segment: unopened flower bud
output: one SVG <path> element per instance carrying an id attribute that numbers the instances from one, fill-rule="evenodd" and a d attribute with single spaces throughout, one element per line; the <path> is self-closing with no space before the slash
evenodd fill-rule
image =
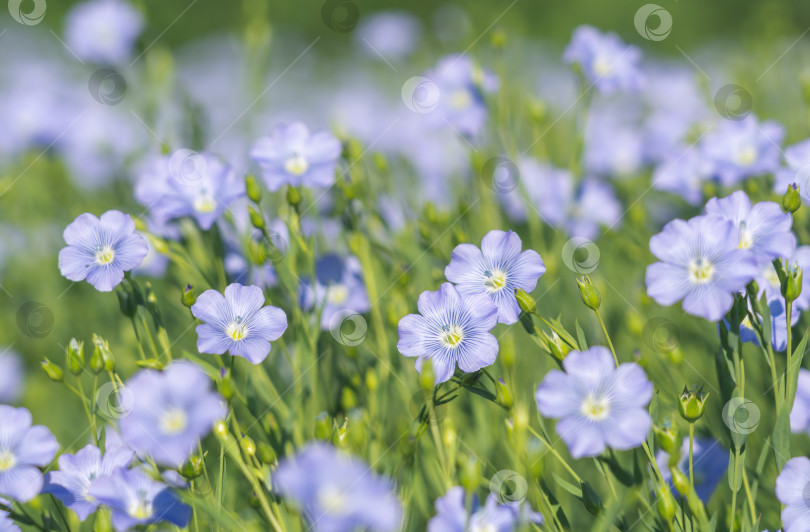
<path id="1" fill-rule="evenodd" d="M 803 269 L 796 263 L 790 265 L 789 263 L 785 268 L 785 274 L 781 281 L 781 292 L 786 301 L 791 302 L 796 300 L 801 295 L 803 279 Z"/>
<path id="2" fill-rule="evenodd" d="M 689 480 L 687 476 L 676 466 L 672 466 L 670 469 L 671 477 L 673 485 L 681 494 L 688 494 L 691 488 Z"/>
<path id="3" fill-rule="evenodd" d="M 509 387 L 508 387 L 503 379 L 499 379 L 496 384 L 496 399 L 498 404 L 508 409 L 512 407 L 514 403 L 514 397 Z"/>
<path id="4" fill-rule="evenodd" d="M 270 465 L 274 464 L 277 458 L 276 454 L 272 447 L 268 444 L 264 442 L 260 442 L 257 447 L 257 455 L 260 461 L 265 464 Z"/>
<path id="5" fill-rule="evenodd" d="M 782 199 L 782 208 L 785 213 L 795 213 L 801 206 L 801 198 L 798 186 L 796 183 L 788 184 L 787 190 Z"/>
<path id="6" fill-rule="evenodd" d="M 699 419 L 704 413 L 706 401 L 708 397 L 708 392 L 703 393 L 703 387 L 698 388 L 694 386 L 690 389 L 684 388 L 678 402 L 679 411 L 682 417 L 687 421 L 692 423 Z"/>
<path id="7" fill-rule="evenodd" d="M 63 372 L 61 368 L 51 362 L 45 357 L 41 363 L 42 367 L 47 374 L 50 379 L 55 382 L 61 382 L 63 379 Z"/>
<path id="8" fill-rule="evenodd" d="M 326 412 L 322 412 L 315 418 L 315 437 L 320 440 L 327 441 L 331 439 L 332 431 L 332 421 Z"/>
<path id="9" fill-rule="evenodd" d="M 470 456 L 465 459 L 462 457 L 459 472 L 459 476 L 460 482 L 467 492 L 475 492 L 479 485 L 482 473 L 481 463 L 474 456 Z"/>
<path id="10" fill-rule="evenodd" d="M 265 228 L 265 221 L 263 215 L 256 209 L 252 205 L 248 205 L 248 210 L 251 223 L 255 228 L 260 229 Z"/>
<path id="11" fill-rule="evenodd" d="M 297 188 L 293 186 L 289 186 L 287 192 L 286 196 L 288 204 L 295 207 L 301 204 L 302 198 L 300 192 Z"/>
<path id="12" fill-rule="evenodd" d="M 256 453 L 256 445 L 252 438 L 246 435 L 245 434 L 242 438 L 240 445 L 243 451 L 247 456 L 254 456 Z"/>
<path id="13" fill-rule="evenodd" d="M 224 421 L 220 420 L 214 424 L 213 429 L 214 433 L 221 439 L 226 439 L 229 437 L 229 433 L 227 425 Z"/>
<path id="14" fill-rule="evenodd" d="M 577 279 L 581 297 L 584 304 L 588 307 L 594 310 L 598 310 L 601 303 L 601 297 L 598 290 L 596 288 L 592 283 L 588 276 L 584 276 L 581 278 Z"/>
<path id="15" fill-rule="evenodd" d="M 668 485 L 662 482 L 657 485 L 655 489 L 657 504 L 657 509 L 660 516 L 667 522 L 671 522 L 676 512 L 677 505 Z"/>
<path id="16" fill-rule="evenodd" d="M 196 303 L 197 296 L 196 291 L 191 284 L 187 284 L 182 293 L 181 298 L 181 303 L 185 306 L 189 308 Z"/>
<path id="17" fill-rule="evenodd" d="M 255 176 L 251 174 L 247 174 L 245 178 L 246 192 L 250 200 L 257 204 L 261 201 L 262 194 L 262 190 Z"/>
<path id="18" fill-rule="evenodd" d="M 678 444 L 678 436 L 677 427 L 672 424 L 668 423 L 663 426 L 654 425 L 653 428 L 658 443 L 661 449 L 670 454 L 672 454 L 680 448 Z"/>
<path id="19" fill-rule="evenodd" d="M 587 481 L 581 482 L 581 484 L 583 503 L 588 512 L 594 515 L 598 515 L 602 508 L 602 502 L 600 497 Z"/>
<path id="20" fill-rule="evenodd" d="M 219 381 L 218 380 L 217 387 L 219 392 L 226 401 L 230 401 L 234 394 L 234 386 L 233 379 L 231 376 L 230 371 L 226 370 L 225 373 Z"/>
<path id="21" fill-rule="evenodd" d="M 532 314 L 536 314 L 536 302 L 534 298 L 524 290 L 518 288 L 515 292 L 515 296 L 521 310 L 527 313 Z"/>
<path id="22" fill-rule="evenodd" d="M 77 376 L 81 374 L 84 370 L 85 359 L 83 349 L 84 343 L 73 338 L 69 342 L 66 348 L 66 366 L 71 373 Z"/>
<path id="23" fill-rule="evenodd" d="M 197 455 L 193 455 L 183 464 L 179 471 L 180 474 L 187 480 L 191 480 L 201 475 L 204 469 L 204 463 L 202 457 Z"/>

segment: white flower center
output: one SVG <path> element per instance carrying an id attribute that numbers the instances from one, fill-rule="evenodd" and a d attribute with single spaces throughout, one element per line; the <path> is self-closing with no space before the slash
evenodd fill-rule
<path id="1" fill-rule="evenodd" d="M 196 211 L 200 213 L 209 213 L 215 211 L 217 207 L 217 202 L 215 198 L 211 194 L 204 190 L 194 199 L 193 206 Z"/>
<path id="2" fill-rule="evenodd" d="M 345 302 L 348 298 L 349 293 L 348 288 L 344 285 L 336 284 L 330 286 L 327 291 L 327 300 L 330 304 L 339 305 Z"/>
<path id="3" fill-rule="evenodd" d="M 745 222 L 741 222 L 739 226 L 739 233 L 740 237 L 739 248 L 746 249 L 751 248 L 753 244 L 753 234 L 751 230 L 747 228 Z"/>
<path id="4" fill-rule="evenodd" d="M 300 154 L 295 154 L 295 155 L 287 159 L 284 165 L 286 171 L 291 174 L 298 176 L 302 175 L 308 170 L 309 166 L 308 161 Z"/>
<path id="5" fill-rule="evenodd" d="M 0 473 L 11 469 L 15 467 L 17 460 L 14 454 L 9 449 L 0 450 Z"/>
<path id="6" fill-rule="evenodd" d="M 249 331 L 246 325 L 243 321 L 242 317 L 237 317 L 234 321 L 228 325 L 225 332 L 233 341 L 237 342 L 242 340 L 248 336 Z"/>
<path id="7" fill-rule="evenodd" d="M 109 246 L 105 246 L 97 245 L 95 255 L 95 260 L 97 264 L 103 266 L 112 263 L 115 257 L 115 253 L 113 249 Z"/>
<path id="8" fill-rule="evenodd" d="M 713 264 L 704 258 L 701 257 L 694 260 L 690 263 L 688 268 L 689 272 L 689 277 L 692 282 L 697 284 L 701 284 L 710 282 L 714 276 L 715 272 L 715 268 Z"/>
<path id="9" fill-rule="evenodd" d="M 135 519 L 142 520 L 149 519 L 154 513 L 152 502 L 147 499 L 147 495 L 144 491 L 140 490 L 137 495 L 137 499 L 132 501 L 127 510 L 128 514 Z"/>
<path id="10" fill-rule="evenodd" d="M 593 394 L 588 394 L 582 404 L 581 409 L 581 413 L 587 418 L 591 420 L 598 421 L 603 420 L 609 414 L 610 406 L 608 399 L 604 397 L 598 397 Z"/>
<path id="11" fill-rule="evenodd" d="M 507 280 L 506 272 L 499 270 L 488 270 L 484 272 L 485 278 L 484 283 L 488 292 L 493 293 L 498 292 L 506 286 Z"/>
<path id="12" fill-rule="evenodd" d="M 461 89 L 453 92 L 450 94 L 448 99 L 450 107 L 457 110 L 462 110 L 468 108 L 471 104 L 473 99 L 470 91 L 465 89 Z"/>
<path id="13" fill-rule="evenodd" d="M 611 62 L 607 58 L 601 57 L 597 57 L 593 63 L 593 69 L 597 76 L 604 77 L 609 75 L 612 73 L 613 69 Z"/>
<path id="14" fill-rule="evenodd" d="M 185 410 L 178 408 L 173 408 L 164 412 L 161 417 L 159 422 L 161 431 L 165 434 L 172 435 L 178 434 L 184 430 L 189 422 Z"/>
<path id="15" fill-rule="evenodd" d="M 327 486 L 318 492 L 318 499 L 321 509 L 326 513 L 334 515 L 345 513 L 349 506 L 349 499 L 346 494 L 342 490 L 335 486 Z"/>
<path id="16" fill-rule="evenodd" d="M 459 346 L 463 340 L 464 336 L 463 330 L 457 325 L 446 325 L 442 327 L 439 339 L 440 343 L 447 348 L 453 349 Z"/>
<path id="17" fill-rule="evenodd" d="M 757 151 L 754 146 L 748 145 L 737 151 L 735 159 L 736 163 L 741 166 L 749 166 L 755 162 L 757 157 Z"/>

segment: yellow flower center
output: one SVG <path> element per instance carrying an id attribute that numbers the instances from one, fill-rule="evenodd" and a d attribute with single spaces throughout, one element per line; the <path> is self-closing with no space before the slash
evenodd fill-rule
<path id="1" fill-rule="evenodd" d="M 468 108 L 471 104 L 473 99 L 471 93 L 465 89 L 457 90 L 450 94 L 449 99 L 449 104 L 451 108 L 458 110 L 462 110 Z"/>
<path id="2" fill-rule="evenodd" d="M 203 194 L 195 198 L 193 206 L 196 211 L 200 213 L 209 213 L 214 211 L 217 207 L 217 202 L 215 198 L 209 194 Z"/>
<path id="3" fill-rule="evenodd" d="M 749 145 L 738 151 L 735 159 L 737 164 L 741 166 L 748 166 L 752 164 L 756 161 L 757 155 L 757 151 L 755 147 Z"/>
<path id="4" fill-rule="evenodd" d="M 287 159 L 284 166 L 286 171 L 291 174 L 298 176 L 304 174 L 308 170 L 309 166 L 308 162 L 301 154 L 297 154 Z"/>
<path id="5" fill-rule="evenodd" d="M 461 343 L 464 337 L 462 329 L 456 325 L 444 325 L 440 335 L 440 342 L 444 347 L 452 349 L 458 347 Z"/>
<path id="6" fill-rule="evenodd" d="M 164 412 L 160 419 L 160 427 L 163 434 L 174 435 L 178 434 L 185 429 L 188 423 L 188 419 L 185 411 L 179 408 L 174 408 Z"/>
<path id="7" fill-rule="evenodd" d="M 242 340 L 248 336 L 248 329 L 244 323 L 241 317 L 237 317 L 228 327 L 226 330 L 226 333 L 232 340 L 237 342 Z"/>
<path id="8" fill-rule="evenodd" d="M 339 305 L 345 302 L 348 298 L 349 293 L 348 288 L 344 285 L 333 285 L 328 288 L 327 293 L 327 301 L 332 304 Z"/>
<path id="9" fill-rule="evenodd" d="M 139 492 L 138 499 L 131 503 L 128 509 L 128 513 L 132 518 L 140 520 L 149 519 L 153 514 L 153 507 L 151 501 L 146 500 L 146 494 L 142 492 Z"/>
<path id="10" fill-rule="evenodd" d="M 345 493 L 336 487 L 331 486 L 324 489 L 319 493 L 318 498 L 322 510 L 326 513 L 334 515 L 344 513 L 349 506 L 349 500 Z"/>
<path id="11" fill-rule="evenodd" d="M 689 268 L 689 278 L 694 283 L 701 284 L 706 283 L 711 281 L 715 272 L 715 266 L 703 258 L 699 258 L 690 263 Z"/>
<path id="12" fill-rule="evenodd" d="M 612 63 L 603 57 L 597 57 L 593 64 L 593 69 L 596 74 L 601 77 L 607 76 L 611 74 L 613 70 Z"/>
<path id="13" fill-rule="evenodd" d="M 100 245 L 96 247 L 95 258 L 96 263 L 103 266 L 112 263 L 115 257 L 115 253 L 113 249 L 109 246 L 102 246 Z"/>
<path id="14" fill-rule="evenodd" d="M 592 420 L 597 421 L 604 419 L 609 413 L 609 403 L 607 399 L 603 397 L 597 397 L 593 394 L 589 394 L 582 403 L 581 412 L 584 416 Z"/>
<path id="15" fill-rule="evenodd" d="M 12 469 L 16 465 L 17 461 L 15 455 L 9 450 L 0 450 L 0 473 Z"/>
<path id="16" fill-rule="evenodd" d="M 485 273 L 485 280 L 484 282 L 489 293 L 497 292 L 504 288 L 507 282 L 507 278 L 506 273 L 500 270 L 491 271 L 488 269 Z"/>
<path id="17" fill-rule="evenodd" d="M 746 226 L 745 222 L 740 223 L 739 231 L 740 237 L 739 248 L 746 249 L 750 248 L 753 244 L 753 234 Z"/>

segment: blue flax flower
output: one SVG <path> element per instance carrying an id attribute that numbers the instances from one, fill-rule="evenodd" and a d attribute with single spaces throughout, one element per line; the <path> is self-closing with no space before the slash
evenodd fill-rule
<path id="1" fill-rule="evenodd" d="M 99 502 L 89 492 L 90 485 L 95 479 L 110 475 L 118 468 L 127 467 L 130 463 L 134 454 L 132 450 L 124 447 L 109 447 L 103 457 L 99 448 L 90 443 L 74 455 L 66 453 L 59 457 L 59 470 L 48 473 L 44 492 L 52 494 L 75 512 L 81 522 L 97 509 Z"/>
<path id="2" fill-rule="evenodd" d="M 444 496 L 437 499 L 435 505 L 437 513 L 428 523 L 427 532 L 460 532 L 473 531 L 512 532 L 516 530 L 520 530 L 530 522 L 538 525 L 542 523 L 542 515 L 531 511 L 526 503 L 510 504 L 499 504 L 494 496 L 490 495 L 482 507 L 478 501 L 477 497 L 473 497 L 470 514 L 468 515 L 466 505 L 466 495 L 463 488 L 457 486 L 451 488 Z"/>
<path id="3" fill-rule="evenodd" d="M 81 214 L 63 231 L 63 238 L 68 245 L 59 252 L 59 267 L 63 276 L 73 281 L 86 280 L 98 290 L 104 292 L 111 291 L 124 278 L 124 273 L 140 265 L 148 252 L 148 246 L 144 238 L 135 232 L 135 224 L 130 216 L 117 210 L 112 210 L 103 214 L 100 218 L 88 213 Z"/>
<path id="4" fill-rule="evenodd" d="M 810 139 L 806 139 L 798 143 L 785 148 L 784 153 L 786 168 L 781 168 L 775 173 L 774 192 L 780 195 L 784 194 L 788 186 L 794 184 L 798 185 L 802 200 L 806 203 L 810 200 L 810 168 Z"/>
<path id="5" fill-rule="evenodd" d="M 810 371 L 803 368 L 799 370 L 797 390 L 793 407 L 790 416 L 790 423 L 792 432 L 797 433 L 806 433 L 810 434 Z"/>
<path id="6" fill-rule="evenodd" d="M 214 423 L 228 415 L 221 396 L 210 390 L 210 380 L 197 366 L 188 362 L 173 362 L 162 371 L 142 370 L 127 382 L 126 386 L 131 400 L 129 412 L 120 419 L 120 430 L 124 443 L 140 455 L 149 454 L 159 464 L 178 468 L 188 458 L 200 439 L 209 433 Z"/>
<path id="7" fill-rule="evenodd" d="M 713 321 L 719 321 L 733 305 L 733 294 L 743 289 L 759 272 L 756 256 L 751 250 L 739 247 L 740 239 L 739 229 L 734 223 L 716 216 L 698 216 L 686 221 L 677 219 L 667 224 L 659 234 L 653 236 L 650 241 L 650 251 L 662 261 L 648 266 L 646 274 L 646 283 L 649 296 L 662 305 L 671 305 L 682 299 L 685 312 Z"/>
<path id="8" fill-rule="evenodd" d="M 706 203 L 706 214 L 715 215 L 733 222 L 739 228 L 739 247 L 753 250 L 760 263 L 769 262 L 778 257 L 790 258 L 796 246 L 796 239 L 791 231 L 792 221 L 791 214 L 783 212 L 781 206 L 774 202 L 760 202 L 753 205 L 744 191 L 736 191 L 724 199 L 712 198 Z"/>
<path id="9" fill-rule="evenodd" d="M 0 532 L 21 532 L 19 527 L 16 525 L 7 512 L 0 510 Z M 10 506 L 10 503 L 1 498 L 0 499 L 0 503 L 5 505 Z"/>
<path id="10" fill-rule="evenodd" d="M 639 63 L 641 59 L 641 51 L 635 46 L 627 45 L 614 33 L 601 33 L 596 28 L 589 26 L 580 26 L 574 31 L 571 41 L 563 54 L 563 60 L 568 64 L 575 64 L 579 66 L 588 82 L 594 84 L 601 93 L 609 93 L 619 91 L 633 91 L 641 88 L 642 78 Z"/>
<path id="11" fill-rule="evenodd" d="M 522 244 L 518 235 L 512 231 L 493 230 L 483 237 L 480 249 L 472 244 L 460 244 L 452 251 L 452 258 L 445 270 L 445 275 L 449 281 L 456 284 L 456 288 L 461 295 L 482 294 L 488 295 L 499 307 L 499 323 L 511 324 L 517 321 L 520 309 L 515 296 L 516 289 L 532 292 L 536 286 L 538 279 L 546 270 L 543 260 L 535 250 L 522 251 Z"/>
<path id="12" fill-rule="evenodd" d="M 801 456 L 789 460 L 785 465 L 776 480 L 775 492 L 778 499 L 785 507 L 782 511 L 781 516 L 785 532 L 810 532 L 810 498 L 808 494 L 810 483 L 810 461 L 807 457 Z"/>
<path id="13" fill-rule="evenodd" d="M 396 497 L 393 484 L 387 479 L 376 475 L 366 463 L 341 453 L 331 446 L 323 443 L 310 443 L 293 457 L 281 460 L 273 479 L 277 491 L 286 499 L 304 513 L 311 529 L 320 532 L 352 532 L 358 530 L 383 532 L 399 530 L 401 525 L 401 506 Z"/>
<path id="14" fill-rule="evenodd" d="M 129 59 L 133 46 L 143 27 L 143 18 L 140 12 L 127 1 L 119 0 L 91 0 L 76 5 L 71 9 L 66 18 L 65 39 L 69 50 L 82 60 L 103 64 L 121 64 Z"/>
<path id="15" fill-rule="evenodd" d="M 713 164 L 715 177 L 725 186 L 729 187 L 747 178 L 775 172 L 780 167 L 781 151 L 780 145 L 784 136 L 784 128 L 776 122 L 770 121 L 760 123 L 752 114 L 741 120 L 725 120 L 714 130 L 706 134 L 701 143 L 701 148 L 704 154 Z"/>
<path id="16" fill-rule="evenodd" d="M 336 180 L 335 172 L 342 149 L 340 141 L 327 131 L 311 133 L 304 123 L 295 122 L 288 125 L 279 125 L 271 132 L 270 136 L 259 138 L 253 145 L 250 151 L 250 156 L 260 167 L 266 185 L 270 191 L 276 191 L 286 184 L 294 186 L 317 187 L 328 187 Z"/>
<path id="17" fill-rule="evenodd" d="M 536 398 L 539 411 L 544 417 L 559 418 L 556 429 L 574 458 L 599 455 L 608 447 L 619 450 L 626 450 L 640 446 L 645 440 L 652 422 L 646 408 L 652 397 L 653 387 L 641 367 L 634 363 L 625 363 L 616 367 L 610 351 L 603 346 L 595 346 L 583 352 L 573 351 L 563 360 L 564 371 L 553 370 L 548 373 L 537 389 Z"/>
<path id="18" fill-rule="evenodd" d="M 185 149 L 181 149 L 168 156 L 157 159 L 149 170 L 141 175 L 135 188 L 136 199 L 150 210 L 159 225 L 171 220 L 184 217 L 193 217 L 202 229 L 207 230 L 219 219 L 233 201 L 245 195 L 245 183 L 228 164 L 215 155 L 208 153 L 198 153 Z"/>
<path id="19" fill-rule="evenodd" d="M 192 314 L 204 323 L 197 326 L 198 341 L 197 346 L 200 353 L 221 354 L 228 352 L 234 356 L 240 356 L 255 364 L 262 362 L 270 352 L 271 346 L 270 342 L 279 339 L 287 327 L 287 317 L 283 310 L 273 306 L 264 306 L 265 299 L 263 290 L 256 286 L 244 286 L 234 282 L 225 289 L 224 295 L 214 290 L 208 290 L 199 296 L 191 309 Z"/>
<path id="20" fill-rule="evenodd" d="M 191 507 L 181 502 L 173 491 L 165 484 L 155 480 L 142 470 L 118 468 L 109 475 L 99 477 L 92 482 L 88 493 L 99 502 L 112 510 L 112 523 L 117 531 L 125 531 L 139 525 L 145 525 L 165 521 L 176 525 L 181 528 L 187 525 L 191 516 Z"/>
<path id="21" fill-rule="evenodd" d="M 49 464 L 58 450 L 58 444 L 55 438 L 45 426 L 32 426 L 32 417 L 27 409 L 0 405 L 0 494 L 22 503 L 30 501 L 39 494 L 43 486 L 43 476 L 39 468 Z"/>
<path id="22" fill-rule="evenodd" d="M 368 297 L 364 279 L 362 266 L 357 258 L 353 256 L 349 256 L 344 259 L 334 254 L 330 254 L 320 257 L 315 263 L 315 276 L 316 282 L 314 288 L 308 279 L 303 282 L 299 290 L 299 297 L 302 309 L 309 309 L 323 305 L 321 317 L 321 328 L 326 330 L 335 325 L 331 322 L 336 316 L 347 311 L 359 313 L 364 313 L 370 310 L 371 304 Z"/>
<path id="23" fill-rule="evenodd" d="M 786 348 L 787 340 L 786 308 L 784 300 L 781 295 L 777 295 L 768 299 L 768 304 L 770 316 L 771 340 L 771 344 L 774 350 L 781 351 Z M 740 336 L 741 342 L 751 342 L 759 346 L 759 339 L 751 322 L 747 315 L 741 323 Z M 794 325 L 799 320 L 800 312 L 796 306 L 792 306 L 792 310 L 791 323 Z"/>
<path id="24" fill-rule="evenodd" d="M 470 373 L 495 363 L 499 348 L 497 340 L 489 331 L 498 323 L 498 307 L 486 293 L 478 293 L 463 297 L 451 283 L 443 283 L 437 292 L 426 291 L 419 296 L 417 306 L 420 314 L 410 314 L 401 319 L 398 326 L 399 334 L 398 350 L 405 356 L 417 357 L 416 366 L 419 371 L 425 359 L 431 359 L 437 384 L 451 379 L 457 363 L 462 371 Z"/>

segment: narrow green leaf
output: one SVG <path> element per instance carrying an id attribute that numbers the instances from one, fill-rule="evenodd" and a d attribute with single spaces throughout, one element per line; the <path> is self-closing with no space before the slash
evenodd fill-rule
<path id="1" fill-rule="evenodd" d="M 582 492 L 581 488 L 574 485 L 564 480 L 555 473 L 552 472 L 552 476 L 557 484 L 563 489 L 572 495 L 581 499 L 582 497 Z"/>
<path id="2" fill-rule="evenodd" d="M 573 349 L 577 350 L 579 349 L 577 341 L 574 338 L 570 333 L 568 333 L 561 323 L 557 320 L 550 318 L 545 318 L 541 317 L 540 319 L 556 333 L 565 342 Z"/>
<path id="3" fill-rule="evenodd" d="M 789 412 L 787 408 L 782 408 L 777 417 L 774 429 L 772 443 L 773 441 L 773 449 L 778 471 L 780 472 L 790 457 L 789 443 L 790 433 L 790 423 Z"/>
<path id="4" fill-rule="evenodd" d="M 579 347 L 579 351 L 585 351 L 588 347 L 587 341 L 584 332 L 578 322 L 578 320 L 575 320 L 575 325 L 577 336 L 577 340 Z"/>

